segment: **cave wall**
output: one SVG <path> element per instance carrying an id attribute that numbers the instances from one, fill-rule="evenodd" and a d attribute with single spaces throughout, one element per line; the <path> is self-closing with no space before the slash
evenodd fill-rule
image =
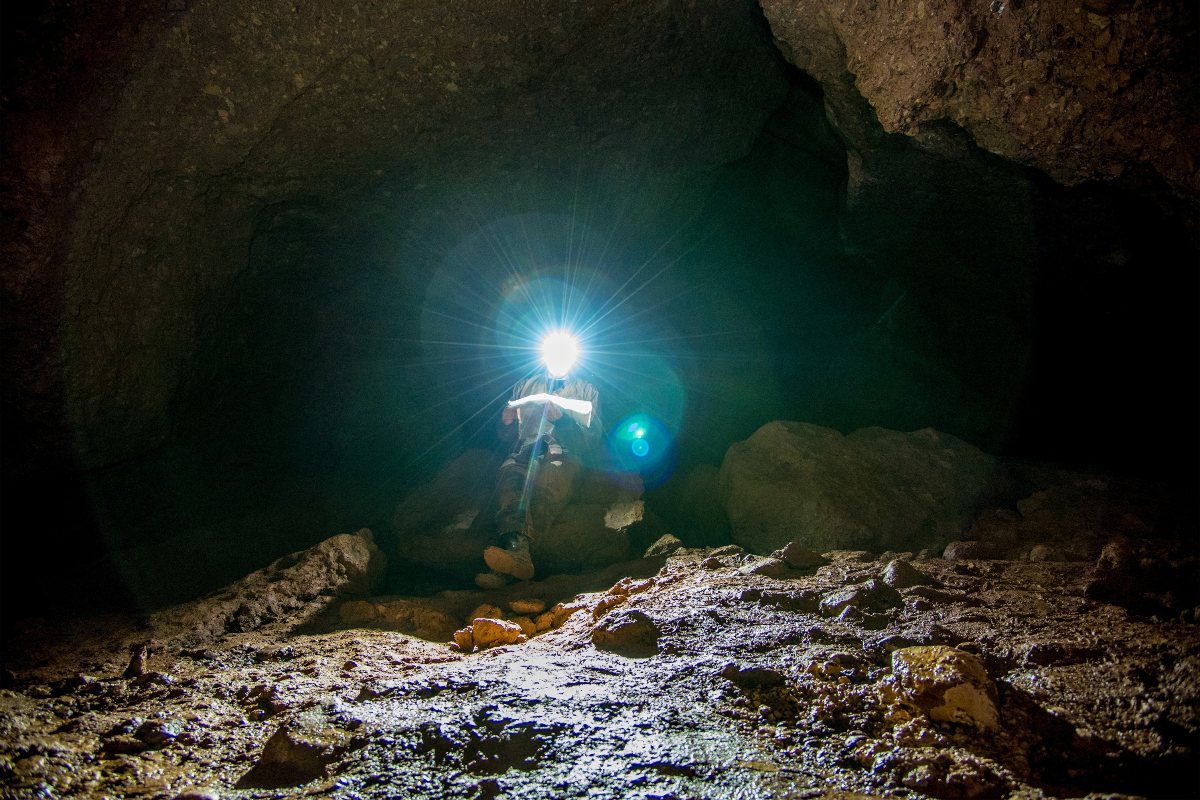
<path id="1" fill-rule="evenodd" d="M 80 463 L 89 468 L 119 462 L 163 445 L 176 422 L 171 415 L 202 339 L 221 325 L 201 312 L 231 303 L 230 288 L 248 268 L 254 237 L 287 214 L 316 203 L 326 232 L 359 215 L 389 209 L 399 221 L 407 210 L 445 200 L 427 189 L 442 177 L 501 185 L 525 173 L 572 175 L 584 164 L 601 170 L 610 193 L 631 181 L 639 182 L 639 203 L 651 208 L 745 150 L 786 86 L 752 3 L 638 5 L 530 3 L 446 7 L 441 3 L 368 4 L 336 9 L 282 2 L 242 5 L 191 3 L 169 14 L 147 8 L 109 73 L 88 78 L 107 101 L 82 134 L 48 142 L 7 178 L 17 184 L 42 179 L 69 197 L 69 204 L 26 210 L 26 240 L 45 225 L 55 231 L 23 249 L 27 261 L 50 249 L 64 256 L 61 354 L 44 354 L 60 372 L 66 419 Z M 51 388 L 30 380 L 19 387 L 21 408 L 60 405 Z M 92 33 L 94 20 L 51 4 L 64 18 L 67 40 Z M 27 110 L 17 114 L 16 125 L 37 116 L 39 93 L 25 84 Z M 71 107 L 51 109 L 67 120 Z"/>
<path id="2" fill-rule="evenodd" d="M 108 9 L 51 0 L 26 6 L 5 26 L 3 212 L 4 495 L 24 523 L 46 514 L 31 488 L 69 495 L 79 514 L 56 522 L 76 544 L 91 523 L 107 531 L 97 551 L 167 540 L 189 530 L 245 550 L 223 554 L 174 545 L 170 557 L 217 581 L 338 529 L 358 528 L 399 496 L 406 463 L 454 451 L 487 390 L 427 370 L 430 305 L 480 276 L 476 289 L 502 285 L 504 263 L 476 271 L 495 241 L 555 211 L 560 261 L 576 235 L 571 215 L 618 240 L 599 247 L 616 293 L 656 277 L 628 311 L 664 322 L 626 337 L 660 347 L 688 402 L 678 430 L 692 461 L 718 462 L 725 447 L 772 418 L 797 418 L 846 430 L 875 423 L 903 430 L 933 425 L 995 451 L 1113 464 L 1154 462 L 1170 447 L 1129 420 L 1168 419 L 1179 441 L 1196 439 L 1195 12 L 1181 5 L 1090 1 L 1079 9 L 1032 3 L 843 6 L 819 2 L 504 3 L 314 6 L 292 3 L 123 3 Z M 126 581 L 169 581 L 160 551 L 129 559 Z M 1168 469 L 1195 470 L 1195 449 L 1175 446 Z M 431 379 L 457 398 L 430 415 Z"/>

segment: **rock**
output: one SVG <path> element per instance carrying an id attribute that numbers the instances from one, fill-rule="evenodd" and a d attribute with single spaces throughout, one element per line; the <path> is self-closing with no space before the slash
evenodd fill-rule
<path id="1" fill-rule="evenodd" d="M 782 548 L 773 552 L 770 556 L 785 562 L 794 569 L 813 569 L 828 564 L 829 560 L 797 541 L 792 541 Z"/>
<path id="2" fill-rule="evenodd" d="M 475 644 L 480 650 L 498 646 L 517 643 L 523 635 L 521 625 L 501 619 L 481 618 L 474 619 L 472 626 L 473 637 Z"/>
<path id="3" fill-rule="evenodd" d="M 236 783 L 236 788 L 277 788 L 299 786 L 324 775 L 326 766 L 337 760 L 350 746 L 350 736 L 320 709 L 309 709 L 279 727 L 266 743 L 257 764 Z"/>
<path id="4" fill-rule="evenodd" d="M 740 568 L 737 572 L 742 575 L 760 575 L 775 578 L 788 578 L 793 576 L 793 570 L 783 561 L 777 558 L 760 558 Z"/>
<path id="5" fill-rule="evenodd" d="M 183 789 L 174 796 L 173 800 L 220 800 L 220 794 L 218 790 L 206 787 L 189 787 Z"/>
<path id="6" fill-rule="evenodd" d="M 952 0 L 928 0 L 920 4 L 869 8 L 821 0 L 765 0 L 760 4 L 787 59 L 821 83 L 828 105 L 843 129 L 858 115 L 871 115 L 888 133 L 901 132 L 921 141 L 928 137 L 928 123 L 944 120 L 965 130 L 981 148 L 1042 170 L 1064 184 L 1111 179 L 1133 164 L 1147 165 L 1184 197 L 1196 198 L 1195 151 L 1184 161 L 1168 151 L 1185 141 L 1197 114 L 1182 98 L 1195 97 L 1197 79 L 1192 64 L 1180 55 L 1151 63 L 1151 51 L 1186 53 L 1190 17 L 1169 6 L 1122 7 L 1120 14 L 1104 15 L 1099 29 L 1076 6 L 1055 4 L 1035 7 L 996 6 L 966 14 Z M 1156 74 L 1151 86 L 1130 78 L 1143 69 Z M 844 132 L 857 150 L 865 144 L 852 127 Z M 1064 35 L 1081 44 L 1064 52 Z"/>
<path id="7" fill-rule="evenodd" d="M 709 554 L 709 557 L 720 558 L 733 555 L 740 555 L 744 553 L 745 549 L 739 545 L 735 544 L 728 544 L 712 549 Z"/>
<path id="8" fill-rule="evenodd" d="M 336 598 L 346 595 L 367 595 L 382 576 L 387 560 L 377 546 L 370 529 L 362 529 L 355 533 L 333 536 L 308 549 L 285 556 L 207 598 L 167 609 L 151 616 L 150 625 L 156 641 L 169 641 L 174 645 L 194 646 L 212 642 L 230 632 L 251 631 L 273 622 L 286 620 L 291 624 L 299 624 L 316 617 Z"/>
<path id="9" fill-rule="evenodd" d="M 577 602 L 566 604 L 556 604 L 552 610 L 553 614 L 553 627 L 560 627 L 575 613 L 588 607 L 586 603 Z"/>
<path id="10" fill-rule="evenodd" d="M 683 545 L 683 542 L 672 534 L 665 534 L 646 549 L 644 556 L 649 558 L 669 555 L 680 549 Z"/>
<path id="11" fill-rule="evenodd" d="M 494 605 L 485 603 L 479 606 L 466 616 L 467 624 L 473 624 L 477 619 L 482 618 L 497 619 L 502 618 L 503 614 L 500 608 Z"/>
<path id="12" fill-rule="evenodd" d="M 551 526 L 548 534 L 536 538 L 533 545 L 534 562 L 543 573 L 578 572 L 594 569 L 629 559 L 630 553 L 629 528 L 641 520 L 645 510 L 642 501 L 627 501 L 618 500 L 610 503 L 584 504 L 573 502 L 566 507 Z"/>
<path id="13" fill-rule="evenodd" d="M 528 638 L 532 638 L 538 632 L 536 624 L 533 620 L 526 616 L 514 616 L 510 621 L 516 624 L 520 627 L 523 634 Z"/>
<path id="14" fill-rule="evenodd" d="M 449 463 L 429 482 L 412 491 L 397 507 L 393 517 L 404 561 L 416 568 L 469 577 L 480 570 L 482 549 L 496 542 L 491 518 L 481 512 L 490 503 L 500 459 L 488 451 L 471 450 Z M 580 572 L 627 560 L 630 556 L 630 529 L 641 523 L 645 515 L 644 503 L 640 500 L 641 482 L 635 476 L 598 470 L 582 470 L 569 504 L 534 540 L 531 553 L 539 576 L 567 572 Z"/>
<path id="15" fill-rule="evenodd" d="M 995 686 L 982 662 L 975 655 L 943 645 L 932 645 L 899 649 L 892 653 L 892 668 L 897 687 L 904 698 L 927 714 L 933 720 L 974 726 L 983 731 L 994 731 L 998 725 L 997 695 Z"/>
<path id="16" fill-rule="evenodd" d="M 612 609 L 628 602 L 628 595 L 618 594 L 620 595 L 611 595 L 603 597 L 595 606 L 592 611 L 593 619 L 598 619 Z"/>
<path id="17" fill-rule="evenodd" d="M 554 626 L 555 615 L 553 611 L 548 611 L 536 617 L 535 621 L 536 631 L 539 633 L 549 630 Z"/>
<path id="18" fill-rule="evenodd" d="M 882 581 L 888 586 L 896 590 L 920 586 L 936 585 L 938 582 L 913 566 L 908 562 L 903 560 L 893 560 L 887 564 L 882 575 Z"/>
<path id="19" fill-rule="evenodd" d="M 546 608 L 546 604 L 544 600 L 535 598 L 528 598 L 524 599 L 517 599 L 508 603 L 509 609 L 514 613 L 524 615 L 532 615 L 542 613 Z"/>
<path id="20" fill-rule="evenodd" d="M 800 422 L 771 422 L 747 439 L 730 447 L 721 468 L 721 487 L 735 542 L 753 551 L 769 552 L 793 542 L 820 552 L 837 549 L 916 550 L 928 542 L 947 541 L 969 521 L 993 467 L 993 460 L 975 448 L 951 436 L 928 429 L 908 434 L 871 427 L 845 436 L 834 430 Z"/>
<path id="21" fill-rule="evenodd" d="M 1035 562 L 1060 562 L 1083 561 L 1088 560 L 1086 555 L 1060 546 L 1040 544 L 1032 547 L 1026 555 L 1027 560 Z"/>
<path id="22" fill-rule="evenodd" d="M 736 684 L 743 689 L 765 689 L 780 686 L 786 684 L 786 676 L 779 671 L 771 668 L 754 666 L 742 666 L 735 663 L 730 663 L 723 668 L 720 675 Z"/>
<path id="23" fill-rule="evenodd" d="M 952 541 L 945 546 L 942 557 L 947 560 L 986 560 L 998 557 L 997 550 L 987 543 L 978 541 Z"/>
<path id="24" fill-rule="evenodd" d="M 130 657 L 128 665 L 122 677 L 129 678 L 136 678 L 142 676 L 146 671 L 146 662 L 148 657 L 151 644 L 150 642 L 139 642 L 130 646 Z"/>
<path id="25" fill-rule="evenodd" d="M 844 587 L 825 596 L 820 602 L 820 612 L 827 616 L 837 616 L 849 607 L 855 607 L 862 611 L 882 611 L 903 606 L 903 599 L 897 591 L 876 579 L 871 579 L 861 584 Z"/>
<path id="26" fill-rule="evenodd" d="M 378 611 L 374 603 L 362 600 L 352 600 L 340 604 L 338 611 L 339 617 L 343 623 L 352 624 L 371 622 L 378 616 Z"/>
<path id="27" fill-rule="evenodd" d="M 641 609 L 618 609 L 607 614 L 593 630 L 591 638 L 594 645 L 599 648 L 633 656 L 644 656 L 654 654 L 658 649 L 658 641 L 661 633 L 656 623 Z"/>

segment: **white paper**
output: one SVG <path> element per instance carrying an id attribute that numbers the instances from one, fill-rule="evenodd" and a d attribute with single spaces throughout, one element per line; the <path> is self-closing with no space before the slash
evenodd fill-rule
<path id="1" fill-rule="evenodd" d="M 593 404 L 589 401 L 561 397 L 545 393 L 538 393 L 507 402 L 509 407 L 516 408 L 528 405 L 552 403 L 563 410 L 572 412 L 582 417 L 584 427 L 590 427 Z"/>

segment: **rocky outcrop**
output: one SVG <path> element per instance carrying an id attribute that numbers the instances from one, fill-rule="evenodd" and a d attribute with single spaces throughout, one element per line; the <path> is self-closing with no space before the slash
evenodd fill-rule
<path id="1" fill-rule="evenodd" d="M 482 450 L 472 450 L 450 462 L 431 481 L 413 490 L 397 507 L 393 519 L 400 542 L 399 559 L 405 569 L 429 570 L 466 579 L 485 568 L 481 555 L 484 548 L 495 543 L 493 493 L 499 457 Z M 642 486 L 637 474 L 587 468 L 580 473 L 569 503 L 544 531 L 537 531 L 532 546 L 532 556 L 539 575 L 588 570 L 629 559 L 631 533 L 644 523 L 645 507 L 641 498 Z"/>
<path id="2" fill-rule="evenodd" d="M 774 421 L 762 427 L 752 437 L 729 448 L 721 469 L 721 487 L 735 543 L 762 554 L 794 542 L 818 552 L 838 549 L 913 550 L 953 538 L 970 520 L 994 466 L 993 459 L 967 443 L 933 429 L 904 433 L 877 428 L 863 429 L 845 436 L 834 430 L 804 423 Z"/>
<path id="3" fill-rule="evenodd" d="M 355 533 L 334 536 L 309 549 L 286 556 L 209 597 L 158 612 L 149 619 L 155 641 L 194 646 L 209 643 L 227 633 L 250 631 L 271 623 L 285 621 L 295 626 L 309 621 L 325 610 L 336 597 L 348 595 L 366 595 L 376 586 L 386 567 L 386 558 L 376 545 L 371 530 L 363 529 Z"/>
<path id="4" fill-rule="evenodd" d="M 874 115 L 886 132 L 903 133 L 927 144 L 937 142 L 932 124 L 947 121 L 964 129 L 980 147 L 1014 161 L 1035 166 L 1063 184 L 1110 179 L 1142 167 L 1157 174 L 1184 198 L 1200 197 L 1196 97 L 1196 33 L 1194 8 L 1184 3 L 1134 4 L 1093 0 L 1079 4 L 998 1 L 970 6 L 951 0 L 890 4 L 846 4 L 815 0 L 761 0 L 779 45 L 790 61 L 820 81 L 839 127 L 853 144 L 863 146 L 864 114 Z M 869 112 L 857 102 L 857 94 L 867 100 Z"/>

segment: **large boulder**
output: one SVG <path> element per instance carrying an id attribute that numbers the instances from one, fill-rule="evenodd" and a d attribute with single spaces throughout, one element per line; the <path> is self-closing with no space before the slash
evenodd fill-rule
<path id="1" fill-rule="evenodd" d="M 400 544 L 399 559 L 408 569 L 433 571 L 465 578 L 485 568 L 482 558 L 482 549 L 495 542 L 493 488 L 500 459 L 487 451 L 470 450 L 446 465 L 430 482 L 416 488 L 398 505 L 393 518 Z M 578 477 L 569 502 L 545 531 L 537 531 L 531 552 L 539 575 L 590 570 L 630 558 L 630 533 L 643 523 L 645 516 L 641 482 L 636 474 L 585 468 Z"/>
<path id="2" fill-rule="evenodd" d="M 800 422 L 774 421 L 762 427 L 747 440 L 734 444 L 727 453 L 720 472 L 721 490 L 735 543 L 764 554 L 794 541 L 819 552 L 836 549 L 913 550 L 948 542 L 970 521 L 994 468 L 994 459 L 953 436 L 929 429 L 906 433 L 870 427 L 845 436 L 834 430 Z"/>

